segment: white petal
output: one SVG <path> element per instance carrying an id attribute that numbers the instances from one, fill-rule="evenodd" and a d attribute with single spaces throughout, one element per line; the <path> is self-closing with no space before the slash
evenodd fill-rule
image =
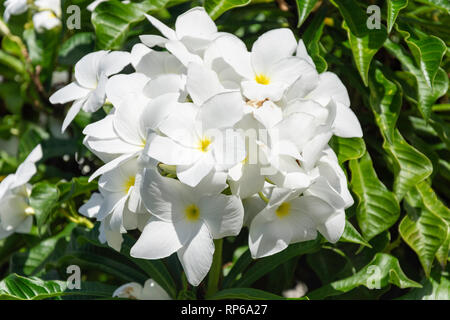
<path id="1" fill-rule="evenodd" d="M 75 68 L 75 78 L 80 85 L 84 87 L 93 89 L 96 88 L 98 79 L 97 79 L 100 61 L 109 53 L 103 50 L 88 54 L 82 58 L 76 63 Z"/>
<path id="2" fill-rule="evenodd" d="M 108 55 L 102 59 L 99 68 L 99 73 L 103 73 L 107 76 L 110 76 L 119 72 L 123 70 L 127 65 L 131 63 L 131 56 L 129 52 L 119 51 L 115 51 L 108 53 Z"/>
<path id="3" fill-rule="evenodd" d="M 214 41 L 213 45 L 224 60 L 239 74 L 244 78 L 251 79 L 255 76 L 252 67 L 250 58 L 250 54 L 247 49 L 244 43 L 237 37 L 231 34 L 226 34 L 219 37 Z M 205 60 L 206 58 L 206 52 L 205 54 Z"/>
<path id="4" fill-rule="evenodd" d="M 330 99 L 334 99 L 336 102 L 340 102 L 345 106 L 350 106 L 350 101 L 347 90 L 341 81 L 336 74 L 329 72 L 325 72 L 319 75 L 319 82 L 316 88 L 306 96 L 309 99 L 315 100 L 324 106 L 328 104 Z"/>
<path id="5" fill-rule="evenodd" d="M 141 300 L 171 300 L 171 298 L 161 286 L 153 280 L 152 279 L 148 279 L 145 283 L 142 292 Z"/>
<path id="6" fill-rule="evenodd" d="M 160 124 L 177 108 L 182 108 L 178 102 L 179 93 L 166 93 L 168 94 L 159 95 L 149 102 L 145 107 L 139 121 L 144 129 L 148 130 L 149 129 L 155 130 L 159 128 Z"/>
<path id="7" fill-rule="evenodd" d="M 165 37 L 172 40 L 176 39 L 176 35 L 175 31 L 171 29 L 157 19 L 149 15 L 145 14 L 146 17 L 154 27 L 158 29 Z"/>
<path id="8" fill-rule="evenodd" d="M 110 113 L 102 119 L 86 126 L 83 131 L 84 135 L 99 139 L 112 139 L 117 138 L 117 134 L 115 133 L 113 125 L 114 113 Z"/>
<path id="9" fill-rule="evenodd" d="M 143 57 L 147 54 L 153 50 L 149 48 L 145 45 L 141 43 L 136 43 L 132 48 L 130 55 L 130 59 L 132 66 L 136 69 L 137 66 Z M 165 40 L 166 39 L 159 36 L 155 36 L 153 37 L 158 37 Z M 146 36 L 142 36 L 140 37 L 144 37 Z M 148 36 L 151 37 L 153 36 Z"/>
<path id="10" fill-rule="evenodd" d="M 257 74 L 262 73 L 267 73 L 270 67 L 283 58 L 290 57 L 295 52 L 297 45 L 294 35 L 290 29 L 284 28 L 279 29 L 275 29 L 267 32 L 260 36 L 257 41 L 253 44 L 251 57 L 253 68 Z"/>
<path id="11" fill-rule="evenodd" d="M 85 101 L 84 99 L 79 99 L 81 100 L 76 100 L 72 105 L 68 111 L 65 118 L 63 122 L 62 128 L 62 132 L 64 132 L 76 116 L 79 112 Z"/>
<path id="12" fill-rule="evenodd" d="M 185 239 L 185 235 L 183 233 L 181 239 L 174 224 L 170 222 L 164 222 L 155 218 L 151 218 L 139 238 L 131 249 L 130 254 L 132 257 L 144 259 L 159 259 L 164 258 L 179 250 L 189 238 Z"/>
<path id="13" fill-rule="evenodd" d="M 148 53 L 142 57 L 139 63 L 136 67 L 137 72 L 140 72 L 153 79 L 161 75 L 168 74 L 176 74 L 180 75 L 184 69 L 183 65 L 178 61 L 178 59 L 168 52 L 157 51 L 153 51 L 153 50 Z"/>
<path id="14" fill-rule="evenodd" d="M 147 140 L 148 146 L 148 156 L 149 156 L 165 164 L 172 165 L 189 165 L 198 160 L 201 155 L 201 151 L 183 146 L 169 138 L 156 135 L 153 136 Z"/>
<path id="15" fill-rule="evenodd" d="M 220 83 L 217 74 L 212 70 L 208 68 L 203 65 L 196 63 L 191 63 L 188 67 L 186 88 L 194 103 L 198 105 L 202 105 L 206 100 L 219 93 L 224 92 L 224 88 Z"/>
<path id="16" fill-rule="evenodd" d="M 305 45 L 302 39 L 300 39 L 297 46 L 296 52 L 296 56 L 300 58 L 305 59 L 310 65 L 314 67 L 315 66 L 314 62 L 308 53 Z"/>
<path id="17" fill-rule="evenodd" d="M 287 88 L 287 85 L 279 82 L 271 83 L 267 85 L 260 84 L 253 80 L 249 81 L 243 81 L 241 84 L 243 95 L 250 100 L 255 100 L 259 101 L 267 99 L 274 101 L 279 101 L 282 97 Z"/>
<path id="18" fill-rule="evenodd" d="M 184 66 L 188 66 L 191 62 L 199 63 L 203 63 L 202 62 L 201 58 L 197 55 L 190 53 L 184 44 L 180 41 L 171 41 L 173 40 L 166 42 L 166 47 L 168 51 L 174 55 Z"/>
<path id="19" fill-rule="evenodd" d="M 205 153 L 207 154 L 202 154 L 193 164 L 189 165 L 181 165 L 177 166 L 177 176 L 180 180 L 180 181 L 189 186 L 194 187 L 213 170 L 214 166 L 214 160 L 210 152 Z"/>
<path id="20" fill-rule="evenodd" d="M 90 176 L 89 181 L 91 181 L 97 177 L 117 167 L 132 158 L 137 156 L 136 152 L 135 154 L 131 153 L 132 154 L 124 154 L 107 163 L 98 169 Z"/>
<path id="21" fill-rule="evenodd" d="M 97 215 L 99 211 L 100 207 L 103 202 L 103 196 L 99 193 L 93 193 L 88 201 L 79 208 L 78 212 L 83 215 L 90 218 L 95 218 Z"/>
<path id="22" fill-rule="evenodd" d="M 336 117 L 333 124 L 333 127 L 335 135 L 346 138 L 357 137 L 361 138 L 363 135 L 362 129 L 358 119 L 354 113 L 351 109 L 338 102 L 336 105 L 337 108 L 336 113 Z"/>
<path id="23" fill-rule="evenodd" d="M 156 99 L 160 96 L 169 93 L 178 93 L 185 90 L 184 89 L 186 82 L 186 77 L 182 75 L 174 74 L 164 74 L 156 77 L 148 82 L 145 86 L 143 90 L 144 95 L 152 99 Z"/>
<path id="24" fill-rule="evenodd" d="M 204 196 L 200 201 L 199 206 L 201 218 L 206 222 L 213 238 L 218 239 L 228 236 L 234 236 L 238 235 L 242 227 L 244 214 L 242 202 L 237 196 L 228 196 L 221 194 L 214 196 Z"/>
<path id="25" fill-rule="evenodd" d="M 198 232 L 192 239 L 192 240 L 177 252 L 179 258 L 190 284 L 197 287 L 207 274 L 211 266 L 215 247 L 211 235 L 206 225 L 203 225 Z"/>
<path id="26" fill-rule="evenodd" d="M 292 237 L 292 231 L 289 224 L 283 223 L 283 221 L 279 219 L 273 218 L 274 213 L 268 209 L 264 209 L 261 213 L 257 214 L 250 225 L 249 236 L 249 246 L 253 259 L 269 256 L 277 253 L 288 247 Z"/>
<path id="27" fill-rule="evenodd" d="M 192 200 L 189 194 L 189 190 L 178 180 L 161 176 L 156 169 L 146 169 L 145 172 L 141 190 L 142 199 L 146 208 L 155 216 L 159 219 L 168 222 L 178 221 L 184 217 L 185 213 L 184 213 L 186 206 L 192 204 Z"/>
<path id="28" fill-rule="evenodd" d="M 121 74 L 115 75 L 108 80 L 106 84 L 105 90 L 108 101 L 112 103 L 114 107 L 118 108 L 122 103 L 126 96 L 132 94 L 136 96 L 142 95 L 143 88 L 147 83 L 149 79 L 143 74 L 139 73 L 135 73 L 131 74 Z"/>
<path id="29" fill-rule="evenodd" d="M 238 92 L 228 92 L 226 93 L 221 93 L 214 96 L 205 102 L 202 107 L 199 114 L 199 118 L 202 122 L 203 126 L 203 130 L 207 130 L 211 128 L 224 128 L 231 127 L 239 121 L 243 117 L 244 103 L 241 94 Z"/>
<path id="30" fill-rule="evenodd" d="M 75 82 L 73 82 L 55 92 L 51 97 L 50 95 L 49 101 L 53 104 L 62 104 L 75 100 L 82 98 L 88 95 L 90 91 L 90 89 L 84 88 L 79 85 Z"/>
<path id="31" fill-rule="evenodd" d="M 345 213 L 342 209 L 341 212 L 332 217 L 326 221 L 322 224 L 317 226 L 318 231 L 331 243 L 336 243 L 342 235 L 344 231 L 345 227 Z"/>
<path id="32" fill-rule="evenodd" d="M 24 198 L 17 196 L 10 196 L 3 199 L 0 203 L 0 221 L 1 225 L 4 230 L 9 231 L 16 229 L 20 224 L 22 224 L 27 217 L 25 210 L 28 206 Z"/>
<path id="33" fill-rule="evenodd" d="M 206 38 L 213 34 L 217 32 L 217 28 L 214 22 L 206 12 L 203 7 L 195 7 L 182 14 L 177 18 L 175 26 L 176 32 L 178 39 L 180 39 L 185 36 L 191 36 L 201 38 Z"/>
<path id="34" fill-rule="evenodd" d="M 155 47 L 153 46 L 158 46 L 163 47 L 168 40 L 168 39 L 161 36 L 155 35 L 141 35 L 139 37 L 142 43 L 151 48 Z"/>
<path id="35" fill-rule="evenodd" d="M 112 296 L 114 297 L 132 299 L 138 299 L 138 300 L 142 299 L 142 287 L 139 283 L 131 282 L 133 283 L 128 283 L 121 286 L 114 291 Z"/>
<path id="36" fill-rule="evenodd" d="M 146 106 L 149 102 L 148 98 L 142 97 L 138 97 L 130 95 L 126 97 L 123 101 L 121 106 L 116 110 L 113 121 L 114 128 L 119 137 L 125 141 L 131 144 L 143 147 L 145 144 L 146 132 L 141 132 L 140 123 L 141 116 Z"/>

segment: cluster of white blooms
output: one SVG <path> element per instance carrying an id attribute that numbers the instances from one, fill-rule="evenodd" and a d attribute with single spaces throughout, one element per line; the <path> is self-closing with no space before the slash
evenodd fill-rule
<path id="1" fill-rule="evenodd" d="M 56 27 L 61 26 L 61 5 L 60 0 L 36 0 L 32 1 L 22 0 L 6 0 L 4 4 L 5 8 L 4 15 L 4 19 L 7 23 L 11 15 L 19 15 L 25 13 L 31 6 L 35 12 L 32 18 L 34 27 L 36 31 L 41 32 L 52 29 Z"/>
<path id="2" fill-rule="evenodd" d="M 99 177 L 99 192 L 80 208 L 80 213 L 100 221 L 100 240 L 120 251 L 122 234 L 137 228 L 143 232 L 130 252 L 133 257 L 159 260 L 176 252 L 191 285 L 198 285 L 210 269 L 215 249 L 213 239 L 238 235 L 245 224 L 249 229 L 249 247 L 254 258 L 264 257 L 281 251 L 293 243 L 315 239 L 318 231 L 330 242 L 338 241 L 345 227 L 345 209 L 354 203 L 347 187 L 346 177 L 328 143 L 332 135 L 344 137 L 362 137 L 359 121 L 349 107 L 350 103 L 347 91 L 336 75 L 330 72 L 318 73 L 302 41 L 297 42 L 290 29 L 275 29 L 260 36 L 249 51 L 241 40 L 232 34 L 220 32 L 203 8 L 197 7 L 179 16 L 173 30 L 150 15 L 146 17 L 163 35 L 143 35 L 130 53 L 101 51 L 88 54 L 75 65 L 75 81 L 57 92 L 50 98 L 53 103 L 74 102 L 62 126 L 64 130 L 80 110 L 94 112 L 107 102 L 114 107 L 104 119 L 86 126 L 84 144 L 105 163 L 90 178 Z M 129 64 L 135 69 L 132 73 L 118 74 Z"/>
<path id="3" fill-rule="evenodd" d="M 42 158 L 42 150 L 39 144 L 28 156 L 25 160 L 17 169 L 16 173 L 9 175 L 2 180 L 0 184 L 0 239 L 6 238 L 15 232 L 20 233 L 29 233 L 32 227 L 34 210 L 29 204 L 29 197 L 31 193 L 31 185 L 28 183 L 37 171 L 35 163 Z"/>

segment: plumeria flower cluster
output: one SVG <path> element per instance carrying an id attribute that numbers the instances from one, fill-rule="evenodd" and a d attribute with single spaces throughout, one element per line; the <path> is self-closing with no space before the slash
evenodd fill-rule
<path id="1" fill-rule="evenodd" d="M 30 179 L 36 174 L 37 170 L 35 163 L 42 159 L 42 149 L 39 144 L 28 156 L 23 163 L 19 165 L 16 172 L 5 177 L 0 184 L 0 239 L 5 238 L 14 233 L 30 233 L 33 222 L 34 209 L 29 205 L 29 198 L 32 189 L 29 183 Z"/>
<path id="2" fill-rule="evenodd" d="M 4 13 L 4 19 L 7 23 L 11 15 L 19 15 L 24 13 L 32 7 L 34 13 L 32 19 L 34 27 L 37 32 L 43 32 L 61 26 L 61 19 L 62 15 L 61 8 L 61 0 L 37 0 L 33 1 L 21 0 L 6 0 L 4 4 L 5 8 Z"/>
<path id="3" fill-rule="evenodd" d="M 94 112 L 107 102 L 114 107 L 104 118 L 84 128 L 84 144 L 105 163 L 90 178 L 99 178 L 99 192 L 80 208 L 80 213 L 100 221 L 100 240 L 120 251 L 123 233 L 137 228 L 142 233 L 130 251 L 133 257 L 148 259 L 162 259 L 176 253 L 191 284 L 197 286 L 204 279 L 212 264 L 215 239 L 238 235 L 245 225 L 249 230 L 249 248 L 254 259 L 281 252 L 290 244 L 315 239 L 320 232 L 330 243 L 338 241 L 345 227 L 345 209 L 354 203 L 347 187 L 346 177 L 328 143 L 333 135 L 344 137 L 362 137 L 362 129 L 352 110 L 346 89 L 337 76 L 330 72 L 318 73 L 302 41 L 297 41 L 290 29 L 275 29 L 261 35 L 249 50 L 239 38 L 231 34 L 220 32 L 203 8 L 196 7 L 178 16 L 174 30 L 150 15 L 146 18 L 162 35 L 142 35 L 130 53 L 101 51 L 88 54 L 75 65 L 75 81 L 55 93 L 51 98 L 52 103 L 74 102 L 64 122 L 63 131 L 80 111 Z M 126 73 L 117 74 L 123 70 L 133 70 Z"/>

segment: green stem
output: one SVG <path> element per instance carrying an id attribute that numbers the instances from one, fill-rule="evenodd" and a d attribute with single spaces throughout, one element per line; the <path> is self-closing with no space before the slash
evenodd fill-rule
<path id="1" fill-rule="evenodd" d="M 207 298 L 212 296 L 218 291 L 218 287 L 220 278 L 222 271 L 222 255 L 223 239 L 214 239 L 215 248 L 215 252 L 214 252 L 212 265 L 208 277 L 208 285 L 206 293 Z"/>

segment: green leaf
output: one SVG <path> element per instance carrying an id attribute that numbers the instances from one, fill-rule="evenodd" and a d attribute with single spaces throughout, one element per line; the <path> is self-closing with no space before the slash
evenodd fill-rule
<path id="1" fill-rule="evenodd" d="M 402 9 L 406 8 L 408 4 L 408 0 L 388 0 L 387 17 L 388 34 L 389 33 L 390 33 L 399 13 Z"/>
<path id="2" fill-rule="evenodd" d="M 332 0 L 331 2 L 338 8 L 348 28 L 353 35 L 357 37 L 362 37 L 367 34 L 369 30 L 367 27 L 367 17 L 364 11 L 359 7 L 358 3 L 354 0 Z"/>
<path id="3" fill-rule="evenodd" d="M 62 45 L 59 51 L 58 62 L 65 65 L 72 66 L 85 55 L 90 52 L 94 51 L 95 47 L 95 36 L 93 32 L 81 32 L 75 34 L 66 40 Z"/>
<path id="4" fill-rule="evenodd" d="M 100 49 L 120 49 L 127 37 L 127 35 L 131 27 L 145 18 L 144 14 L 156 10 L 163 8 L 167 1 L 168 0 L 146 0 L 140 3 L 131 3 L 125 4 L 117 0 L 104 2 L 97 6 L 91 18 L 95 31 L 97 39 L 97 47 Z"/>
<path id="5" fill-rule="evenodd" d="M 450 15 L 450 4 L 448 0 L 416 0 L 419 2 L 424 3 L 430 5 L 434 7 L 440 8 L 446 10 Z"/>
<path id="6" fill-rule="evenodd" d="M 449 256 L 450 242 L 450 209 L 444 205 L 430 186 L 427 182 L 423 181 L 416 186 L 416 189 L 421 199 L 424 206 L 430 211 L 436 215 L 444 219 L 447 224 L 447 238 L 437 252 L 436 256 L 441 265 L 445 267 Z"/>
<path id="7" fill-rule="evenodd" d="M 60 195 L 60 203 L 63 203 L 82 194 L 85 194 L 97 190 L 98 186 L 97 182 L 93 181 L 89 182 L 89 177 L 74 177 L 70 182 L 62 181 L 57 184 Z"/>
<path id="8" fill-rule="evenodd" d="M 76 226 L 76 224 L 72 223 L 66 226 L 62 231 L 54 236 L 45 239 L 29 250 L 25 252 L 18 252 L 12 256 L 10 268 L 13 272 L 18 273 L 29 276 L 34 275 L 42 269 L 55 251 L 56 247 L 58 243 L 61 239 L 69 236 L 72 231 Z"/>
<path id="9" fill-rule="evenodd" d="M 370 104 L 376 121 L 384 140 L 383 147 L 391 159 L 394 173 L 394 192 L 399 202 L 408 191 L 418 183 L 431 175 L 433 169 L 431 161 L 422 153 L 406 142 L 395 125 L 401 105 L 401 93 L 398 86 L 387 79 L 378 68 L 375 72 L 375 78 L 371 77 L 370 87 L 371 91 Z"/>
<path id="10" fill-rule="evenodd" d="M 205 9 L 211 17 L 211 18 L 215 20 L 216 19 L 225 12 L 233 8 L 246 6 L 247 5 L 252 1 L 250 0 L 205 0 L 204 5 Z"/>
<path id="11" fill-rule="evenodd" d="M 67 288 L 67 283 L 64 281 L 45 281 L 36 277 L 27 278 L 15 274 L 11 274 L 0 282 L 0 300 L 40 300 L 68 295 L 85 295 L 101 297 L 111 297 L 114 289 L 113 287 L 97 283 L 81 282 L 81 290 L 71 290 Z"/>
<path id="12" fill-rule="evenodd" d="M 369 83 L 370 91 L 370 104 L 373 110 L 378 124 L 383 136 L 387 139 L 389 143 L 393 143 L 395 129 L 397 120 L 398 119 L 402 103 L 402 92 L 401 87 L 387 78 L 378 67 L 375 71 L 374 75 Z"/>
<path id="13" fill-rule="evenodd" d="M 438 38 L 433 36 L 429 36 L 420 40 L 409 39 L 409 33 L 403 31 L 403 34 L 407 34 L 405 40 L 413 54 L 415 59 L 407 55 L 399 45 L 389 40 L 386 41 L 385 48 L 398 59 L 407 70 L 413 75 L 416 80 L 417 86 L 418 107 L 424 119 L 427 121 L 431 114 L 432 107 L 437 99 L 446 93 L 448 89 L 448 78 L 444 70 L 439 67 L 446 48 L 445 44 Z"/>
<path id="14" fill-rule="evenodd" d="M 400 208 L 397 200 L 394 194 L 388 190 L 382 182 L 378 178 L 373 166 L 369 153 L 366 153 L 360 160 L 351 160 L 349 163 L 352 175 L 351 182 L 352 191 L 357 195 L 359 202 L 356 211 L 356 216 L 364 238 L 369 240 L 384 231 L 390 228 L 397 220 L 400 214 Z"/>
<path id="15" fill-rule="evenodd" d="M 225 300 L 230 299 L 234 300 L 238 299 L 243 300 L 286 300 L 286 298 L 262 290 L 250 288 L 234 288 L 230 289 L 226 289 L 218 292 L 209 298 L 209 300 Z"/>
<path id="16" fill-rule="evenodd" d="M 343 28 L 347 30 L 348 37 L 350 46 L 352 51 L 355 63 L 358 70 L 365 85 L 368 86 L 368 77 L 370 65 L 373 57 L 382 46 L 385 41 L 387 37 L 387 32 L 384 26 L 381 26 L 381 29 L 373 29 L 360 36 L 358 36 L 352 32 L 351 28 L 347 26 L 346 22 L 343 22 Z M 364 28 L 368 29 L 364 24 Z"/>
<path id="17" fill-rule="evenodd" d="M 448 227 L 446 222 L 427 208 L 425 206 L 418 192 L 414 188 L 407 194 L 405 206 L 408 214 L 404 217 L 399 226 L 399 232 L 404 241 L 415 251 L 418 256 L 427 277 L 430 273 L 435 256 L 438 250 L 447 238 L 447 233 Z"/>
<path id="18" fill-rule="evenodd" d="M 431 175 L 433 169 L 431 161 L 423 154 L 407 143 L 398 130 L 396 130 L 394 134 L 394 139 L 392 145 L 385 141 L 383 147 L 388 153 L 393 161 L 395 178 L 394 183 L 394 192 L 396 195 L 399 202 L 411 188 Z"/>
<path id="19" fill-rule="evenodd" d="M 164 288 L 163 289 L 174 298 L 176 295 L 176 287 L 173 279 L 164 264 L 161 260 L 149 260 L 134 258 L 129 255 L 131 248 L 134 244 L 135 240 L 127 235 L 123 235 L 124 241 L 123 241 L 120 254 L 129 261 L 133 263 L 137 266 L 151 278 Z M 109 251 L 115 255 L 117 253 L 114 251 L 105 244 L 101 244 L 98 240 L 98 230 L 96 228 L 87 233 L 83 232 L 83 234 L 75 235 L 79 241 L 84 241 Z"/>
<path id="20" fill-rule="evenodd" d="M 347 219 L 345 226 L 344 232 L 339 240 L 341 242 L 346 242 L 359 244 L 370 248 L 372 247 L 354 227 Z"/>
<path id="21" fill-rule="evenodd" d="M 322 56 L 320 52 L 320 40 L 322 36 L 325 23 L 325 19 L 327 12 L 327 6 L 321 6 L 319 10 L 315 13 L 313 18 L 303 33 L 302 38 L 309 54 L 313 60 L 315 64 L 316 68 L 319 73 L 325 72 L 327 69 L 327 62 Z"/>
<path id="22" fill-rule="evenodd" d="M 380 289 L 390 284 L 394 284 L 400 288 L 421 287 L 421 285 L 407 277 L 401 269 L 398 259 L 388 254 L 381 253 L 377 253 L 374 258 L 369 264 L 353 275 L 347 278 L 333 282 L 325 286 L 315 290 L 309 293 L 308 296 L 311 300 L 316 299 L 322 299 L 331 296 L 339 295 L 361 286 L 364 286 L 370 289 Z"/>
<path id="23" fill-rule="evenodd" d="M 59 194 L 58 188 L 54 185 L 47 182 L 41 182 L 33 186 L 32 192 L 30 198 L 30 206 L 34 209 L 35 213 L 36 220 L 38 228 L 42 227 L 58 204 Z"/>
<path id="24" fill-rule="evenodd" d="M 279 265 L 285 262 L 294 257 L 304 254 L 308 253 L 313 252 L 319 248 L 321 240 L 318 236 L 317 239 L 310 241 L 303 242 L 290 245 L 289 247 L 281 252 L 274 255 L 257 260 L 255 264 L 246 271 L 240 279 L 233 284 L 233 287 L 247 287 L 253 284 L 257 280 L 274 269 Z"/>
<path id="25" fill-rule="evenodd" d="M 343 164 L 345 162 L 349 160 L 361 158 L 364 154 L 366 150 L 366 147 L 363 138 L 345 138 L 334 136 L 333 137 L 330 143 L 331 146 L 337 155 L 339 164 Z"/>
<path id="26" fill-rule="evenodd" d="M 297 27 L 300 27 L 306 19 L 318 1 L 319 0 L 296 0 L 298 15 L 298 22 Z"/>
<path id="27" fill-rule="evenodd" d="M 434 270 L 429 278 L 425 278 L 421 283 L 423 288 L 412 289 L 409 293 L 397 299 L 399 300 L 450 300 L 450 281 L 449 274 L 446 270 L 441 273 Z"/>
<path id="28" fill-rule="evenodd" d="M 225 277 L 222 284 L 222 287 L 226 289 L 227 288 L 232 287 L 233 284 L 235 280 L 239 278 L 245 270 L 253 261 L 250 251 L 248 249 L 243 253 L 242 253 L 235 263 L 234 263 L 232 268 L 229 272 Z"/>

